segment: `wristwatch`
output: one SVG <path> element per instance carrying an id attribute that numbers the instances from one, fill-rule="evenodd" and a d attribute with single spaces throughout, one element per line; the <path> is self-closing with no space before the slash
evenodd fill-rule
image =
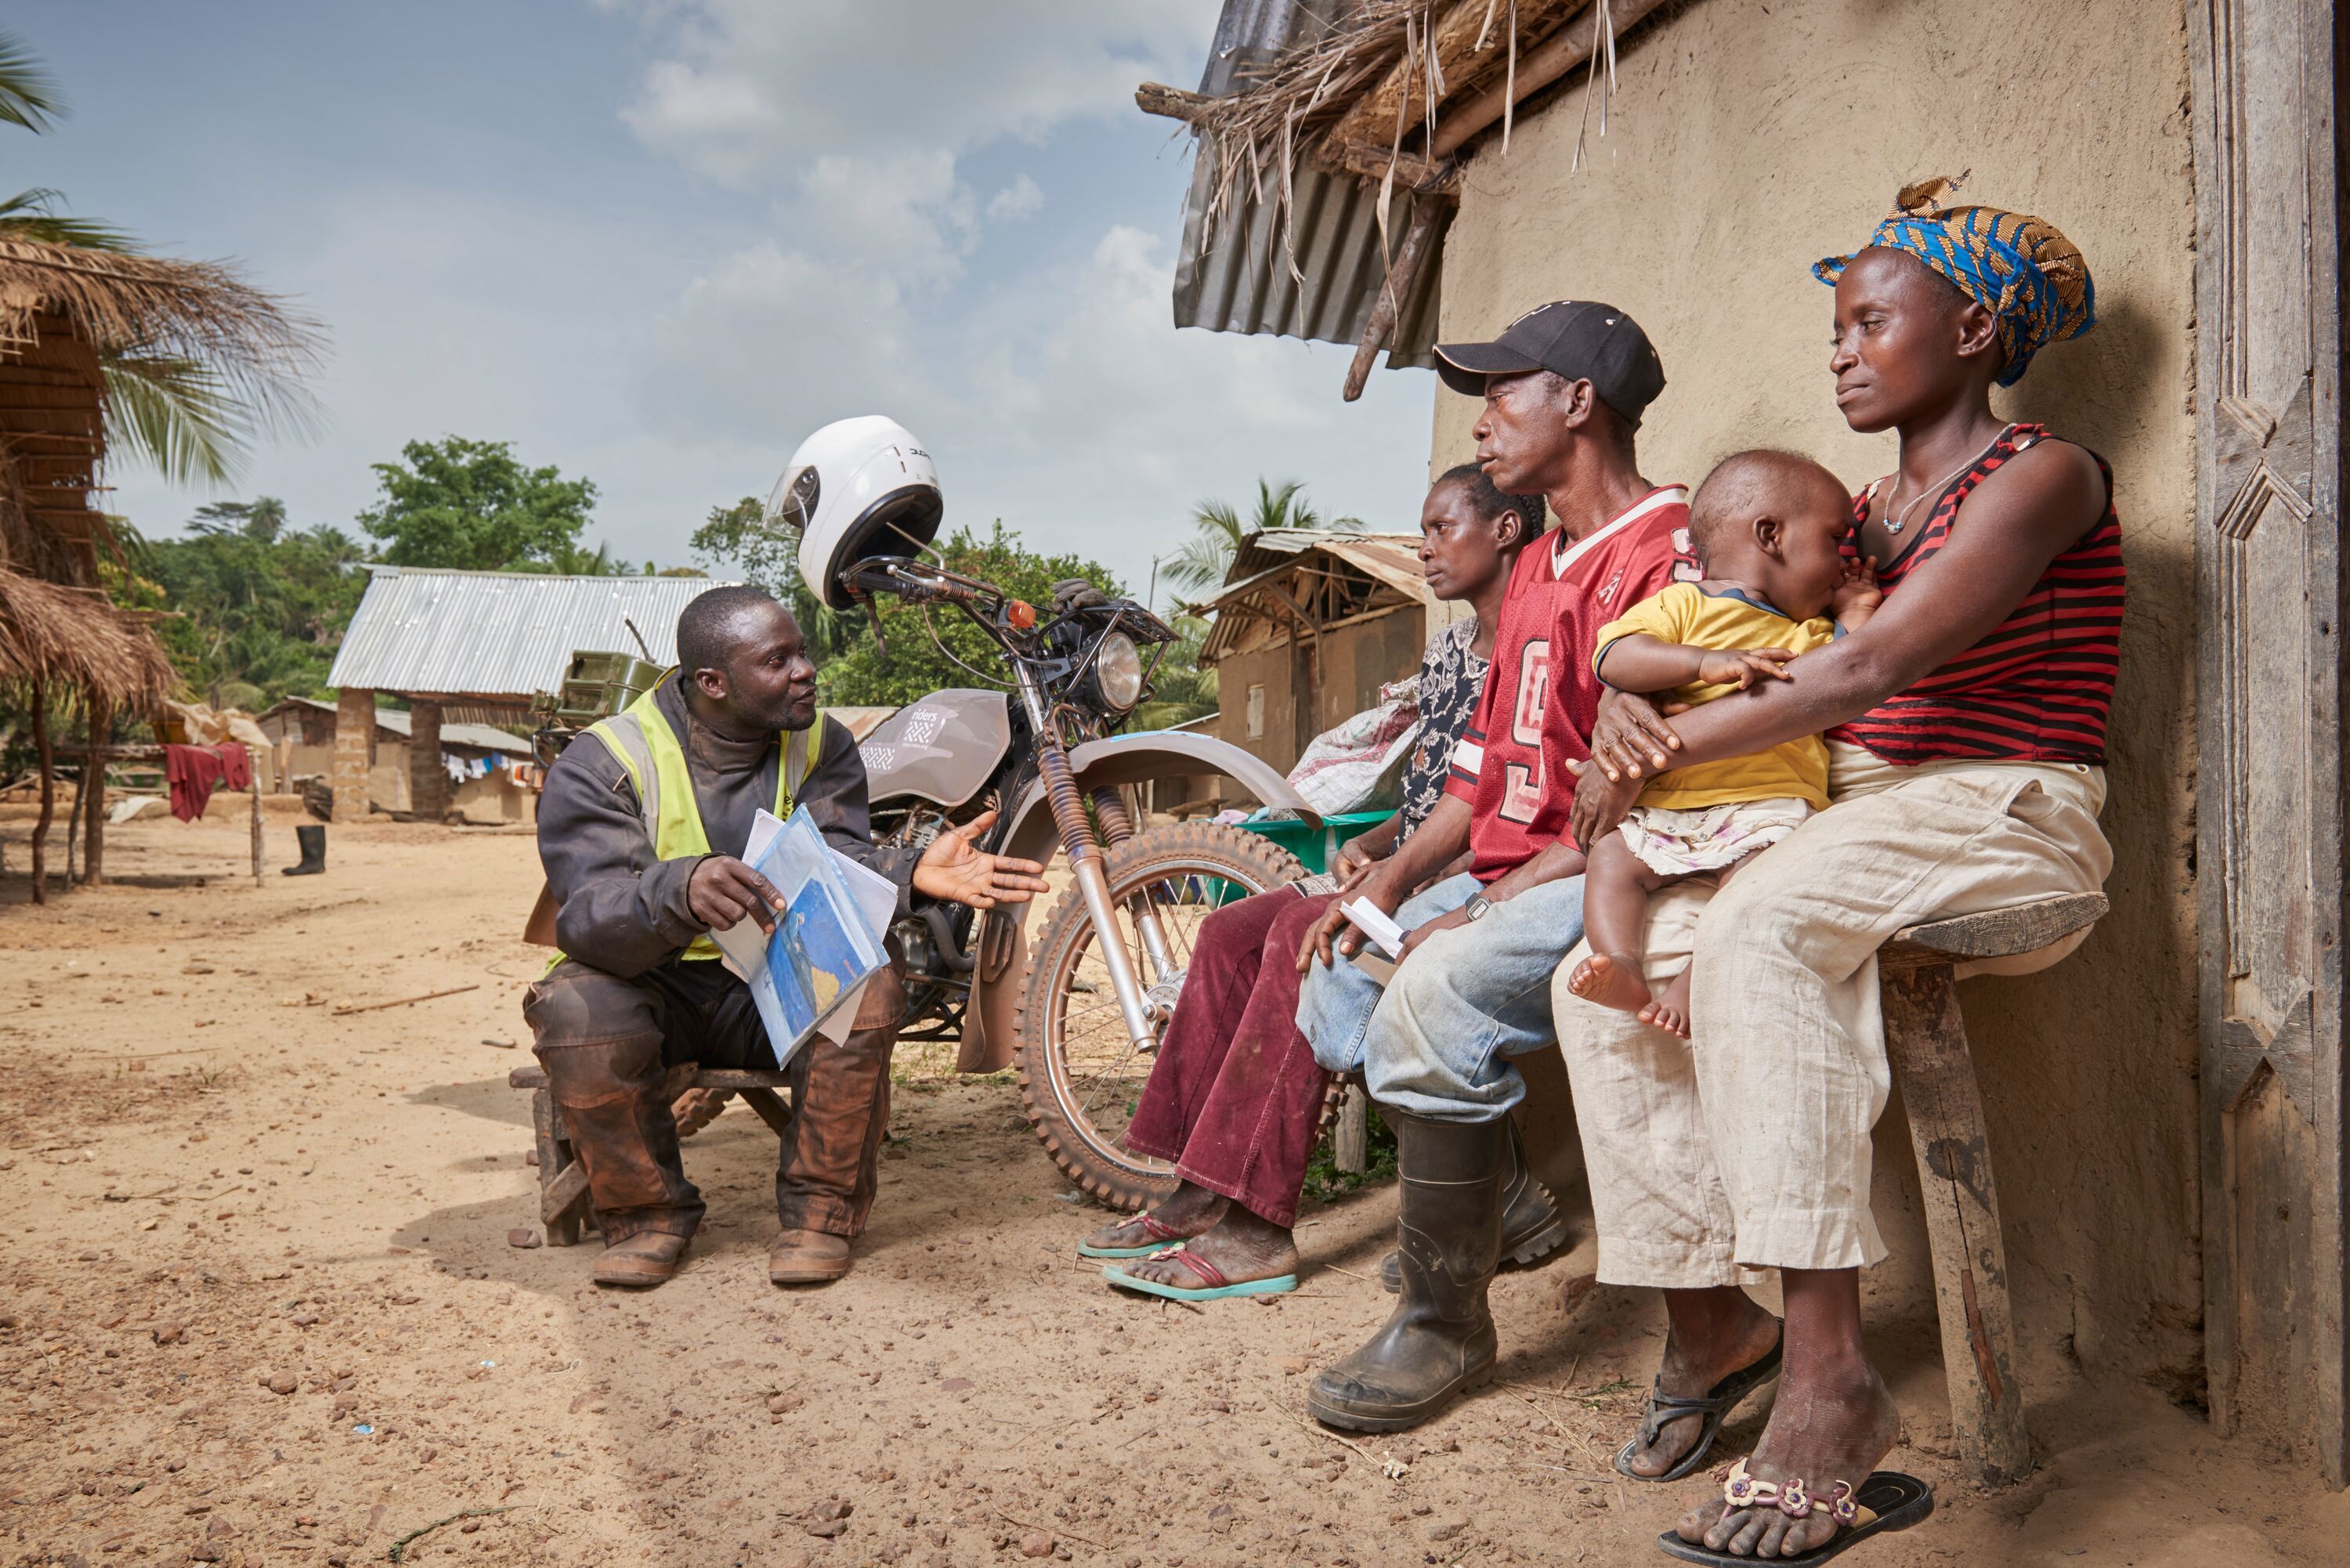
<path id="1" fill-rule="evenodd" d="M 1473 922 L 1482 919 L 1493 907 L 1492 901 L 1482 892 L 1472 896 L 1462 907 L 1466 922 Z"/>

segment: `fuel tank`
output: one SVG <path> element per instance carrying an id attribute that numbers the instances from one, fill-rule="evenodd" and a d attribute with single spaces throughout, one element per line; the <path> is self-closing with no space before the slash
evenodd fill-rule
<path id="1" fill-rule="evenodd" d="M 961 806 L 990 784 L 1012 743 L 1006 693 L 968 688 L 938 691 L 902 709 L 875 728 L 859 746 L 868 773 L 869 799 L 877 804 L 890 796 L 913 796 L 951 810 Z"/>

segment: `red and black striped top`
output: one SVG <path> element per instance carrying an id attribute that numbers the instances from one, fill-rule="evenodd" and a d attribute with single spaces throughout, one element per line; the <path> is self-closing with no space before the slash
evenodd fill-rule
<path id="1" fill-rule="evenodd" d="M 2118 637 L 2125 599 L 2125 571 L 2109 464 L 2092 452 L 2106 485 L 2107 506 L 2083 539 L 2056 556 L 2031 591 L 2002 622 L 1977 644 L 1866 714 L 1829 732 L 1829 739 L 1856 742 L 1887 762 L 1905 766 L 1960 758 L 2043 761 L 2101 765 L 2118 664 Z M 1946 543 L 1964 502 L 1977 484 L 2016 454 L 2050 437 L 2043 426 L 2015 424 L 1944 492 L 1924 525 L 1877 576 L 1888 597 Z M 1855 528 L 1868 516 L 1870 490 L 1855 497 Z"/>

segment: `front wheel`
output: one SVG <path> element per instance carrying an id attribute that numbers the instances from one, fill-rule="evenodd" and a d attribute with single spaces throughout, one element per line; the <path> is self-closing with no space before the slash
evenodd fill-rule
<path id="1" fill-rule="evenodd" d="M 1154 1061 L 1129 1039 L 1087 906 L 1072 886 L 1053 908 L 1029 963 L 1018 1018 L 1018 1074 L 1024 1112 L 1058 1166 L 1087 1194 L 1113 1208 L 1132 1210 L 1167 1197 L 1176 1184 L 1170 1165 L 1120 1147 Z M 1202 920 L 1223 905 L 1305 876 L 1298 859 L 1263 836 L 1212 824 L 1183 824 L 1147 830 L 1107 852 L 1106 876 L 1123 929 L 1118 935 L 1135 973 L 1162 1011 L 1157 1030 L 1163 1040 Z M 1146 951 L 1135 915 L 1141 909 L 1156 910 L 1175 973 L 1162 977 Z"/>

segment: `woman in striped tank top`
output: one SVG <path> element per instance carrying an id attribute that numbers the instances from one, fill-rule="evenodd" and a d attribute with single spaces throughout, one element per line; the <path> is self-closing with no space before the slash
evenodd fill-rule
<path id="1" fill-rule="evenodd" d="M 1585 844 L 1614 826 L 1652 771 L 1750 753 L 1810 733 L 1829 733 L 1833 803 L 1717 891 L 1685 882 L 1652 900 L 1647 959 L 1655 976 L 1694 961 L 1690 1044 L 1574 997 L 1562 978 L 1553 992 L 1593 1185 L 1601 1281 L 1664 1288 L 1672 1327 L 1650 1414 L 1617 1466 L 1640 1480 L 1686 1473 L 1726 1408 L 1781 1362 L 1776 1404 L 1758 1447 L 1727 1487 L 1713 1483 L 1676 1528 L 1691 1547 L 1742 1556 L 1793 1557 L 1870 1523 L 1843 1505 L 1894 1444 L 1898 1417 L 1861 1343 L 1857 1271 L 1886 1255 L 1870 1212 L 1870 1130 L 1889 1090 L 1874 953 L 1899 927 L 2099 888 L 2112 859 L 2097 825 L 2124 582 L 2106 467 L 2085 449 L 1992 414 L 1989 389 L 2018 380 L 2041 346 L 2084 331 L 2095 318 L 2090 281 L 2079 252 L 2045 222 L 1987 207 L 1945 204 L 1955 181 L 1908 188 L 1864 251 L 1814 268 L 1835 291 L 1833 371 L 1838 407 L 1855 431 L 1898 433 L 1898 467 L 1856 497 L 1851 552 L 1876 561 L 1885 600 L 1865 628 L 1789 665 L 1791 676 L 1667 721 L 1634 701 L 1604 710 L 1575 806 L 1574 833 Z M 1784 1330 L 1737 1287 L 1742 1267 L 1783 1270 Z M 1795 1480 L 1818 1508 L 1770 1506 Z M 1902 1528 L 1929 1506 L 1916 1501 L 1873 1528 Z M 2043 967 L 2061 948 L 2010 966 Z"/>

